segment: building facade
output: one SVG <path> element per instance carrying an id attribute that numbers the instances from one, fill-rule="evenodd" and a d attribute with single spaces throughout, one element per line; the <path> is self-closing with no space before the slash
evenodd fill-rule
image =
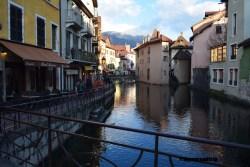
<path id="1" fill-rule="evenodd" d="M 3 84 L 2 95 L 7 94 L 8 97 L 31 95 L 38 95 L 50 93 L 61 89 L 60 76 L 61 78 L 61 68 L 67 63 L 59 56 L 60 46 L 60 17 L 59 0 L 55 0 L 47 1 L 43 0 L 35 1 L 11 0 L 1 0 L 0 3 L 1 8 L 0 13 L 4 17 L 0 17 L 0 46 L 1 52 L 7 53 L 5 58 L 1 60 L 2 68 L 1 74 L 3 78 Z"/>
<path id="2" fill-rule="evenodd" d="M 227 3 L 227 10 L 228 22 L 226 26 L 227 31 L 223 31 L 226 37 L 224 41 L 224 45 L 219 46 L 211 49 L 211 68 L 210 70 L 212 79 L 211 80 L 211 89 L 216 90 L 223 91 L 227 95 L 239 98 L 245 100 L 250 101 L 250 81 L 249 83 L 250 75 L 249 65 L 250 61 L 249 54 L 250 56 L 249 48 L 250 28 L 249 30 L 250 23 L 249 16 L 250 18 L 250 13 L 246 6 L 250 6 L 250 1 L 244 0 L 240 1 L 228 0 Z M 222 62 L 220 54 L 222 48 L 223 60 Z M 214 53 L 218 49 L 218 56 Z M 217 64 L 216 66 L 213 64 Z"/>
<path id="3" fill-rule="evenodd" d="M 108 72 L 112 72 L 112 73 L 119 68 L 119 66 L 120 58 L 117 58 L 116 55 L 116 51 L 111 42 L 110 38 L 107 36 L 102 36 L 102 39 L 100 43 L 100 48 L 101 48 L 99 60 L 101 65 L 99 66 L 99 70 Z"/>
<path id="4" fill-rule="evenodd" d="M 96 0 L 87 0 L 83 1 L 79 0 L 61 0 L 61 30 L 62 44 L 61 56 L 69 62 L 69 67 L 63 69 L 63 89 L 67 91 L 71 91 L 75 89 L 76 82 L 80 79 L 83 79 L 86 73 L 93 72 L 97 65 L 98 43 L 97 36 L 99 32 L 98 26 L 98 16 L 97 9 L 98 5 Z M 94 32 L 97 30 L 98 32 Z"/>
<path id="5" fill-rule="evenodd" d="M 131 49 L 130 45 L 113 45 L 116 51 L 116 57 L 119 58 L 120 58 L 119 69 L 119 73 L 122 74 L 133 74 L 135 73 L 136 63 L 136 57 L 135 53 L 133 49 Z"/>
<path id="6" fill-rule="evenodd" d="M 174 42 L 171 46 L 171 57 L 170 63 L 171 69 L 170 76 L 170 80 L 177 80 L 172 82 L 177 82 L 177 84 L 187 84 L 190 82 L 191 74 L 191 63 L 192 47 L 188 41 L 184 38 L 183 33 L 180 34 L 180 35 Z"/>
<path id="7" fill-rule="evenodd" d="M 143 44 L 139 45 L 135 50 L 136 54 L 136 75 L 139 81 L 147 83 L 152 84 L 162 85 L 169 84 L 169 70 L 170 72 L 169 64 L 170 56 L 169 49 L 172 42 L 173 41 L 169 38 L 161 34 L 160 33 L 159 31 L 155 30 L 151 36 L 144 39 Z"/>
<path id="8" fill-rule="evenodd" d="M 216 22 L 222 18 L 225 17 L 225 11 L 221 11 L 217 12 L 206 12 L 204 19 L 192 26 L 191 28 L 193 32 L 193 35 L 190 40 L 191 40 L 193 47 L 192 57 L 191 64 L 191 82 L 192 86 L 201 89 L 205 90 L 209 90 L 210 78 L 209 66 L 210 64 L 210 53 L 211 44 L 209 43 L 210 35 L 213 34 L 215 21 Z"/>

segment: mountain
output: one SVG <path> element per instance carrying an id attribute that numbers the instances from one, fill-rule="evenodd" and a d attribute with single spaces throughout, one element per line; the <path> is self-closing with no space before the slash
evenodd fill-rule
<path id="1" fill-rule="evenodd" d="M 137 47 L 136 46 L 137 43 L 142 43 L 144 36 L 140 35 L 134 35 L 124 34 L 117 32 L 109 31 L 107 32 L 106 32 L 101 33 L 105 36 L 110 36 L 111 42 L 114 44 L 118 44 L 122 45 L 126 44 L 130 44 L 131 48 Z"/>

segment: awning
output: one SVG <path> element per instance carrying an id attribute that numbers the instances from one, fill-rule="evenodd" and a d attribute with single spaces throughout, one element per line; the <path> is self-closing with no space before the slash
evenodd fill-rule
<path id="1" fill-rule="evenodd" d="M 64 65 L 65 65 L 68 63 L 56 53 L 51 50 L 52 49 L 41 48 L 31 45 L 27 44 L 19 43 L 2 39 L 0 39 L 0 44 L 4 47 L 10 52 L 21 58 L 25 63 L 27 65 L 37 65 L 37 63 L 42 66 Z"/>

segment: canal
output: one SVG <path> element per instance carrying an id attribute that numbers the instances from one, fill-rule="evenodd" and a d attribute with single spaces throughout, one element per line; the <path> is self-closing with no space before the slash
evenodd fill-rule
<path id="1" fill-rule="evenodd" d="M 117 84 L 116 89 L 114 105 L 112 109 L 112 113 L 105 123 L 109 124 L 128 127 L 165 133 L 177 134 L 177 135 L 201 137 L 212 139 L 234 142 L 245 144 L 250 144 L 250 110 L 236 105 L 233 105 L 226 101 L 220 101 L 200 92 L 191 91 L 187 86 L 180 86 L 176 91 L 166 86 L 158 86 L 143 84 L 139 84 Z M 107 158 L 122 167 L 127 167 L 132 165 L 140 153 L 138 152 L 109 144 L 94 142 L 72 138 L 65 143 L 65 147 L 75 159 L 74 160 L 64 155 L 62 150 L 58 150 L 56 156 L 61 158 L 59 161 L 54 162 L 54 166 L 74 166 L 72 161 L 76 161 L 85 166 L 98 166 L 107 167 L 112 166 L 101 157 Z M 250 166 L 250 153 L 242 150 L 231 149 L 227 149 L 217 146 L 211 146 L 184 141 L 179 141 L 171 139 L 160 138 L 159 150 L 163 151 L 191 157 L 218 157 L 225 164 L 230 164 L 234 166 Z M 154 148 L 154 138 L 150 136 L 139 134 L 126 132 L 105 128 L 86 127 L 80 130 L 80 133 L 87 134 L 102 139 L 108 140 L 150 148 Z M 142 158 L 138 166 L 143 167 L 149 167 L 153 166 L 153 154 L 145 153 Z M 204 166 L 204 164 L 185 162 L 174 159 L 174 166 Z M 159 166 L 169 166 L 168 158 L 164 157 L 159 157 Z"/>

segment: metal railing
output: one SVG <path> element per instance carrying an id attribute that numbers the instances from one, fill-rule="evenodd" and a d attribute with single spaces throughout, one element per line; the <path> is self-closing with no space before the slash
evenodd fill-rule
<path id="1" fill-rule="evenodd" d="M 194 162 L 218 166 L 231 166 L 220 163 L 218 157 L 190 157 L 164 151 L 159 150 L 159 138 L 165 138 L 191 142 L 213 146 L 219 146 L 227 148 L 233 148 L 246 150 L 250 151 L 250 145 L 246 145 L 234 143 L 212 140 L 202 138 L 194 137 L 189 137 L 164 133 L 155 132 L 144 130 L 111 125 L 84 120 L 79 119 L 60 116 L 52 115 L 48 113 L 40 113 L 29 111 L 22 110 L 14 108 L 8 108 L 4 107 L 6 108 L 1 108 L 0 118 L 1 122 L 1 133 L 8 134 L 9 131 L 19 128 L 30 127 L 36 128 L 47 132 L 48 150 L 48 166 L 51 167 L 53 159 L 52 158 L 53 137 L 56 133 L 57 139 L 61 135 L 66 135 L 92 141 L 105 143 L 125 148 L 128 148 L 137 151 L 139 151 L 139 155 L 136 159 L 132 166 L 137 166 L 145 152 L 154 154 L 154 166 L 157 167 L 159 162 L 159 156 L 167 157 L 169 162 L 170 166 L 174 166 L 174 159 L 176 159 L 187 162 Z M 95 127 L 108 128 L 122 131 L 126 133 L 130 132 L 139 133 L 143 135 L 148 135 L 154 137 L 154 149 L 123 143 L 93 137 L 65 130 L 62 130 L 51 125 L 60 122 L 67 123 L 75 123 L 83 125 L 81 126 L 88 125 Z M 29 120 L 21 119 L 20 115 L 26 115 L 29 117 L 38 117 L 44 121 L 40 123 Z M 100 157 L 113 166 L 119 166 L 107 158 Z M 6 127 L 6 122 L 12 122 L 14 125 Z M 79 165 L 72 156 L 72 163 L 75 163 Z M 12 156 L 8 153 L 4 152 L 0 150 L 0 152 L 7 154 L 5 156 Z M 22 157 L 16 157 L 20 159 Z M 30 161 L 29 164 L 33 164 Z M 12 116 L 10 117 L 11 112 Z"/>
<path id="2" fill-rule="evenodd" d="M 95 63 L 96 63 L 98 59 L 96 54 L 94 53 L 89 52 L 81 50 L 80 48 L 79 50 L 73 49 L 75 50 L 71 53 L 72 55 L 72 59 L 75 60 L 79 60 L 84 62 Z"/>

